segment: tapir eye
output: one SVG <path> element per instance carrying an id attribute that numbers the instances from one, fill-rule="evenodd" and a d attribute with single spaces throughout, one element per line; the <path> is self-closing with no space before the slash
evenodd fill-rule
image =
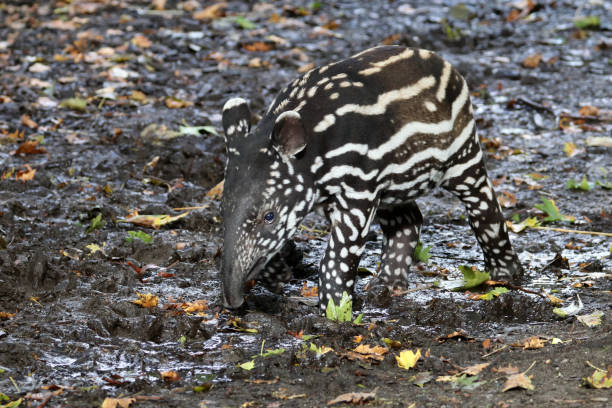
<path id="1" fill-rule="evenodd" d="M 267 212 L 264 216 L 264 221 L 268 224 L 269 224 L 273 223 L 275 218 L 275 214 L 272 212 Z"/>

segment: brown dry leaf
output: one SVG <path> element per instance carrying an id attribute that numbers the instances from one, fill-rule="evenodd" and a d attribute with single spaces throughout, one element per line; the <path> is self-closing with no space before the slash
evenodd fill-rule
<path id="1" fill-rule="evenodd" d="M 29 115 L 25 114 L 24 113 L 21 117 L 21 124 L 30 128 L 34 129 L 38 128 L 38 124 L 34 121 L 33 121 Z"/>
<path id="2" fill-rule="evenodd" d="M 165 215 L 141 215 L 135 214 L 131 215 L 120 221 L 153 228 L 158 229 L 162 226 L 168 224 L 184 217 L 190 213 L 187 211 L 183 213 L 176 216 Z"/>
<path id="3" fill-rule="evenodd" d="M 116 408 L 118 407 L 123 408 L 127 408 L 131 405 L 130 404 L 136 401 L 136 400 L 137 399 L 129 397 L 131 398 L 105 398 L 101 406 L 101 408 Z"/>
<path id="4" fill-rule="evenodd" d="M 0 319 L 7 320 L 16 316 L 16 313 L 0 312 Z"/>
<path id="5" fill-rule="evenodd" d="M 492 343 L 491 339 L 487 338 L 482 342 L 482 346 L 485 350 L 489 349 L 492 345 Z"/>
<path id="6" fill-rule="evenodd" d="M 151 42 L 148 38 L 141 34 L 137 34 L 131 39 L 132 44 L 140 48 L 148 48 L 151 46 Z"/>
<path id="7" fill-rule="evenodd" d="M 466 374 L 472 376 L 479 374 L 484 368 L 488 367 L 491 363 L 481 363 L 483 364 L 478 364 L 470 366 L 461 371 L 461 373 Z"/>
<path id="8" fill-rule="evenodd" d="M 328 406 L 340 403 L 361 404 L 374 399 L 376 395 L 377 388 L 370 392 L 355 392 L 342 394 L 327 403 Z"/>
<path id="9" fill-rule="evenodd" d="M 492 369 L 492 371 L 507 375 L 513 375 L 518 373 L 519 371 L 517 366 L 513 366 L 509 365 L 505 367 L 497 367 Z"/>
<path id="10" fill-rule="evenodd" d="M 209 20 L 219 18 L 225 16 L 225 10 L 228 5 L 226 2 L 219 2 L 207 7 L 204 9 L 196 12 L 192 14 L 192 17 L 197 20 Z"/>
<path id="11" fill-rule="evenodd" d="M 24 142 L 20 144 L 15 152 L 15 155 L 23 154 L 27 155 L 28 154 L 41 154 L 46 153 L 46 149 L 42 148 L 38 148 L 37 146 L 40 142 L 37 140 L 30 140 Z"/>
<path id="12" fill-rule="evenodd" d="M 303 286 L 300 290 L 300 294 L 304 297 L 317 297 L 318 295 L 318 286 L 308 287 L 306 282 L 304 282 Z"/>
<path id="13" fill-rule="evenodd" d="M 274 43 L 261 41 L 256 41 L 256 42 L 245 44 L 242 45 L 242 48 L 250 52 L 265 52 L 273 50 L 275 48 Z"/>
<path id="14" fill-rule="evenodd" d="M 166 0 L 152 0 L 152 5 L 154 9 L 160 11 L 165 10 L 165 8 Z"/>
<path id="15" fill-rule="evenodd" d="M 543 348 L 544 346 L 547 342 L 547 340 L 536 336 L 525 339 L 521 342 L 511 344 L 511 346 L 516 347 L 521 347 L 525 350 L 530 349 L 536 349 Z"/>
<path id="16" fill-rule="evenodd" d="M 523 67 L 532 69 L 537 67 L 541 61 L 542 57 L 542 53 L 537 53 L 529 56 L 524 59 L 522 63 Z"/>
<path id="17" fill-rule="evenodd" d="M 182 304 L 181 303 L 181 307 L 185 312 L 190 313 L 194 313 L 201 312 L 208 309 L 208 305 L 206 300 L 202 299 L 199 299 L 192 302 L 186 302 Z"/>
<path id="18" fill-rule="evenodd" d="M 47 71 L 51 68 L 47 65 L 40 63 L 37 62 L 30 66 L 28 70 L 29 72 L 38 73 L 42 73 Z"/>
<path id="19" fill-rule="evenodd" d="M 92 14 L 96 12 L 99 8 L 103 6 L 102 2 L 90 1 L 72 1 L 68 7 L 69 15 L 82 14 Z"/>
<path id="20" fill-rule="evenodd" d="M 215 186 L 208 191 L 206 195 L 208 198 L 215 199 L 219 199 L 222 197 L 224 185 L 224 180 L 223 180 Z"/>
<path id="21" fill-rule="evenodd" d="M 514 194 L 507 191 L 503 191 L 499 196 L 498 194 L 498 200 L 501 206 L 505 208 L 515 207 L 517 200 Z"/>
<path id="22" fill-rule="evenodd" d="M 598 108 L 594 106 L 587 105 L 582 107 L 581 107 L 579 111 L 579 115 L 586 116 L 599 116 L 599 110 Z"/>
<path id="23" fill-rule="evenodd" d="M 472 336 L 468 335 L 465 331 L 461 330 L 457 331 L 455 331 L 450 334 L 446 336 L 441 336 L 436 339 L 439 342 L 443 342 L 447 340 L 454 339 L 469 341 L 473 341 L 474 339 Z"/>
<path id="24" fill-rule="evenodd" d="M 355 337 L 354 335 L 353 341 L 358 344 L 363 340 L 363 335 L 356 335 Z"/>
<path id="25" fill-rule="evenodd" d="M 502 392 L 512 389 L 517 388 L 521 388 L 533 391 L 534 387 L 531 382 L 531 376 L 527 377 L 524 373 L 520 373 L 509 376 L 502 390 Z"/>
<path id="26" fill-rule="evenodd" d="M 525 0 L 514 3 L 513 6 L 517 8 L 512 9 L 506 19 L 507 22 L 513 22 L 522 18 L 526 16 L 531 13 L 535 6 L 532 0 Z"/>
<path id="27" fill-rule="evenodd" d="M 132 303 L 139 305 L 144 308 L 148 308 L 157 307 L 158 303 L 158 298 L 157 296 L 150 293 L 142 294 L 137 292 L 138 299 L 134 300 L 132 300 Z"/>
<path id="28" fill-rule="evenodd" d="M 29 164 L 25 164 L 26 170 L 22 170 L 18 171 L 16 175 L 16 179 L 25 182 L 33 179 L 35 175 L 36 171 L 36 169 L 32 169 L 30 165 Z"/>
<path id="29" fill-rule="evenodd" d="M 193 102 L 187 101 L 172 97 L 166 97 L 165 101 L 165 105 L 169 108 L 172 109 L 179 109 L 191 106 L 193 105 Z"/>
<path id="30" fill-rule="evenodd" d="M 43 22 L 41 25 L 42 27 L 55 29 L 60 30 L 74 30 L 80 27 L 82 23 L 72 20 L 65 20 L 58 19 L 56 20 Z"/>
<path id="31" fill-rule="evenodd" d="M 361 344 L 351 351 L 363 355 L 367 359 L 371 359 L 381 361 L 384 359 L 384 355 L 388 352 L 388 348 L 381 346 L 372 346 L 364 344 Z"/>
<path id="32" fill-rule="evenodd" d="M 162 379 L 167 382 L 175 382 L 181 379 L 177 372 L 173 371 L 166 371 L 160 373 Z"/>

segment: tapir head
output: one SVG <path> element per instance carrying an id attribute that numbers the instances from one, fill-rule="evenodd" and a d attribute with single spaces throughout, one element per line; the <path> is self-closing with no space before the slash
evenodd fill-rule
<path id="1" fill-rule="evenodd" d="M 267 263 L 281 248 L 287 239 L 293 235 L 314 202 L 314 190 L 308 182 L 308 175 L 296 171 L 306 148 L 306 135 L 300 115 L 293 111 L 287 111 L 274 118 L 266 117 L 252 133 L 250 127 L 250 111 L 246 102 L 239 98 L 233 98 L 224 105 L 222 119 L 226 140 L 227 158 L 222 206 L 224 229 L 224 246 L 221 271 L 222 275 L 224 306 L 237 309 L 244 301 L 244 285 L 246 281 L 254 279 Z"/>

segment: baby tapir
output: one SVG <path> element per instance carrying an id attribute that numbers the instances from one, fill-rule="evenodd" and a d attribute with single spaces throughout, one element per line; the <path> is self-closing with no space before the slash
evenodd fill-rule
<path id="1" fill-rule="evenodd" d="M 359 261 L 371 223 L 377 218 L 384 234 L 382 262 L 378 278 L 383 284 L 394 285 L 407 279 L 422 224 L 422 216 L 414 200 L 439 185 L 456 195 L 467 208 L 470 224 L 483 251 L 486 269 L 494 279 L 521 279 L 522 268 L 511 246 L 504 219 L 483 162 L 483 155 L 475 129 L 468 88 L 464 79 L 451 65 L 430 51 L 394 46 L 381 46 L 364 51 L 349 58 L 311 70 L 285 87 L 275 99 L 254 131 L 250 129 L 250 111 L 244 99 L 233 98 L 224 105 L 222 121 L 226 137 L 227 159 L 222 210 L 225 230 L 222 266 L 224 305 L 231 308 L 239 307 L 244 301 L 243 289 L 245 281 L 255 278 L 296 231 L 304 217 L 316 206 L 326 205 L 331 227 L 327 250 L 320 264 L 319 281 L 319 306 L 324 310 L 330 298 L 338 303 L 344 291 L 352 293 Z"/>

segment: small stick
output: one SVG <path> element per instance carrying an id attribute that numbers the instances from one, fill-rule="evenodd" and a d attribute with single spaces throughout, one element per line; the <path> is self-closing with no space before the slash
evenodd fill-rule
<path id="1" fill-rule="evenodd" d="M 482 358 L 484 358 L 488 357 L 505 349 L 509 346 L 507 345 L 503 345 L 503 346 L 495 350 L 482 356 Z"/>
<path id="2" fill-rule="evenodd" d="M 586 360 L 587 365 L 588 365 L 598 371 L 602 372 L 606 372 L 606 370 L 605 370 L 593 365 L 593 364 L 589 362 L 591 361 Z"/>
<path id="3" fill-rule="evenodd" d="M 536 362 L 535 360 L 529 367 L 528 369 L 521 373 L 524 375 L 535 366 Z"/>
<path id="4" fill-rule="evenodd" d="M 202 206 L 183 207 L 172 208 L 173 211 L 179 211 L 190 210 L 205 209 L 209 207 L 209 205 L 204 205 Z"/>
<path id="5" fill-rule="evenodd" d="M 531 107 L 537 110 L 548 112 L 554 116 L 556 116 L 552 108 L 546 106 L 538 103 L 532 100 L 522 96 L 521 96 L 516 99 L 517 103 L 518 102 Z"/>
<path id="6" fill-rule="evenodd" d="M 13 385 L 16 389 L 19 394 L 21 392 L 19 387 L 15 381 L 12 376 L 9 376 L 9 378 Z"/>
<path id="7" fill-rule="evenodd" d="M 572 233 L 583 234 L 594 235 L 598 235 L 612 237 L 612 233 L 599 232 L 593 231 L 586 231 L 570 229 L 551 227 L 535 226 L 533 227 L 529 227 L 529 228 L 545 230 L 550 230 L 559 232 Z"/>

